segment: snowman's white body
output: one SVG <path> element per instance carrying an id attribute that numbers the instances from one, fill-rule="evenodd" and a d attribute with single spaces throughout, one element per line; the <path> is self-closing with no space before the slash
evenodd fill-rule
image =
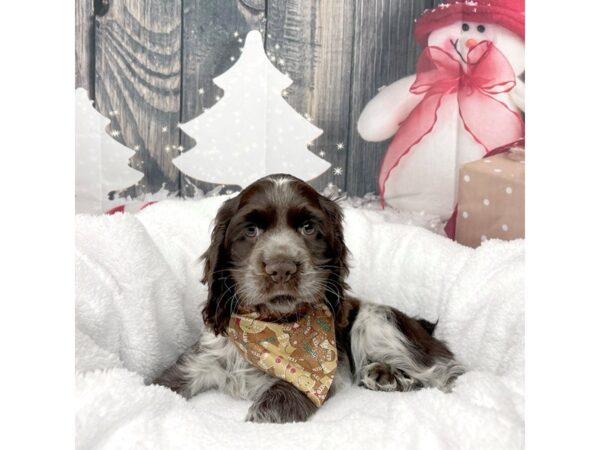
<path id="1" fill-rule="evenodd" d="M 385 186 L 385 201 L 395 208 L 407 210 L 422 210 L 447 218 L 452 214 L 455 204 L 458 170 L 464 164 L 482 158 L 487 150 L 466 130 L 459 115 L 457 94 L 444 96 L 437 114 L 437 120 L 432 130 L 400 160 L 399 164 L 391 171 Z M 495 97 L 515 111 L 516 106 L 505 93 Z"/>
<path id="2" fill-rule="evenodd" d="M 460 116 L 456 94 L 450 94 L 443 97 L 437 113 L 437 119 L 431 131 L 427 134 L 402 157 L 396 167 L 392 169 L 385 185 L 385 203 L 395 208 L 414 211 L 423 211 L 441 216 L 444 220 L 449 218 L 455 206 L 458 170 L 465 163 L 479 159 L 484 156 L 486 149 L 474 139 L 466 129 Z M 393 136 L 401 123 L 421 100 L 422 96 L 412 94 L 409 90 L 415 79 L 415 74 L 395 82 L 381 91 L 365 108 L 359 119 L 358 128 L 359 134 L 368 141 L 381 141 Z M 513 48 L 519 39 L 504 29 L 494 29 L 490 26 L 494 39 L 486 35 L 505 54 L 517 72 L 521 61 L 517 58 L 511 58 L 512 53 L 519 53 L 519 48 Z M 522 94 L 524 85 L 519 81 L 518 86 L 509 93 L 498 94 L 493 96 L 514 111 L 523 109 Z M 429 39 L 429 45 L 439 45 L 461 22 L 432 33 Z M 510 38 L 503 51 L 501 44 L 507 41 L 505 32 Z"/>

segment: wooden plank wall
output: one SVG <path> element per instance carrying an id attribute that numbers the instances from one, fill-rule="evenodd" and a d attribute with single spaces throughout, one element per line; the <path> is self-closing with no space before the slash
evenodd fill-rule
<path id="1" fill-rule="evenodd" d="M 94 56 L 94 0 L 76 0 L 75 5 L 75 57 L 76 61 L 75 70 L 75 81 L 76 87 L 82 87 L 87 89 L 92 99 L 94 96 L 94 73 L 95 69 Z"/>
<path id="2" fill-rule="evenodd" d="M 95 46 L 95 94 L 96 106 L 102 114 L 112 119 L 111 132 L 115 138 L 136 151 L 136 155 L 131 159 L 133 167 L 146 175 L 138 184 L 133 195 L 149 191 L 156 192 L 163 186 L 170 191 L 179 191 L 180 173 L 171 163 L 180 142 L 180 132 L 177 126 L 180 118 L 181 68 L 181 0 L 111 0 L 108 12 L 96 21 Z"/>
<path id="3" fill-rule="evenodd" d="M 362 140 L 355 129 L 360 113 L 369 100 L 375 96 L 381 88 L 415 71 L 415 65 L 419 50 L 412 36 L 414 20 L 424 9 L 431 6 L 431 0 L 412 0 L 408 1 L 388 0 L 356 0 L 354 33 L 353 72 L 351 91 L 351 117 L 348 131 L 350 144 L 347 168 L 346 187 L 349 193 L 363 195 L 368 192 L 376 192 L 380 165 L 389 142 L 372 143 Z"/>
<path id="4" fill-rule="evenodd" d="M 320 191 L 330 182 L 340 187 L 345 188 L 345 174 L 347 158 L 349 110 L 351 76 L 354 0 L 269 0 L 268 6 L 266 50 L 280 71 L 287 73 L 294 82 L 287 90 L 286 100 L 299 114 L 307 115 L 314 124 L 323 130 L 323 134 L 311 143 L 311 150 L 332 164 L 330 169 L 312 183 Z M 341 173 L 334 172 L 334 168 L 341 168 Z"/>
<path id="5" fill-rule="evenodd" d="M 174 157 L 194 146 L 194 140 L 180 131 L 177 125 L 190 120 L 212 106 L 223 93 L 211 80 L 236 62 L 247 31 L 258 29 L 263 33 L 267 53 L 279 70 L 289 75 L 295 83 L 285 92 L 285 98 L 300 114 L 305 115 L 325 132 L 308 148 L 332 164 L 331 169 L 312 183 L 320 190 L 332 183 L 354 196 L 376 191 L 379 166 L 388 143 L 366 143 L 356 133 L 356 123 L 362 109 L 381 87 L 413 72 L 419 50 L 411 37 L 414 20 L 422 10 L 436 4 L 440 0 L 76 0 L 76 86 L 85 87 L 101 113 L 113 120 L 108 130 L 112 136 L 137 152 L 130 164 L 146 174 L 138 185 L 121 194 L 134 195 L 157 192 L 161 187 L 183 196 L 193 196 L 197 188 L 207 191 L 216 186 L 192 179 L 180 173 L 170 162 Z"/>

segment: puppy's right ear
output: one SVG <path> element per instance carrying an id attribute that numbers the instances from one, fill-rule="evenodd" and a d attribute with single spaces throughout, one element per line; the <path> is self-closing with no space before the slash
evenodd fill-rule
<path id="1" fill-rule="evenodd" d="M 202 282 L 208 286 L 208 295 L 207 302 L 202 312 L 205 325 L 213 330 L 215 335 L 224 334 L 230 318 L 232 310 L 233 295 L 225 296 L 234 282 L 227 271 L 229 260 L 225 246 L 225 238 L 227 229 L 230 222 L 237 210 L 239 201 L 237 196 L 224 202 L 217 213 L 211 237 L 211 244 L 202 257 L 205 263 Z"/>

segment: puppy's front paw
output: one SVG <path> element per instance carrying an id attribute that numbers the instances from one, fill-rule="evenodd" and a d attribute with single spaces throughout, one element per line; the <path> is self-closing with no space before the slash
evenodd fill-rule
<path id="1" fill-rule="evenodd" d="M 284 381 L 279 381 L 261 395 L 250 407 L 245 420 L 250 422 L 263 423 L 277 423 L 304 422 L 316 411 L 317 407 L 303 394 L 290 384 Z"/>
<path id="2" fill-rule="evenodd" d="M 424 386 L 420 382 L 408 376 L 400 370 L 394 368 L 387 364 L 379 362 L 374 362 L 363 367 L 361 371 L 361 377 L 359 385 L 371 390 L 380 391 L 402 391 L 404 392 L 419 389 Z"/>
<path id="3" fill-rule="evenodd" d="M 374 362 L 363 367 L 361 371 L 361 377 L 359 385 L 371 390 L 380 391 L 397 391 L 398 383 L 391 367 L 385 363 Z"/>

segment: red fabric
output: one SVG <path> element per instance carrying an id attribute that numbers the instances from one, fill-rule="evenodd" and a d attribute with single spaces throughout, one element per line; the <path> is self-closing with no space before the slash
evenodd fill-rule
<path id="1" fill-rule="evenodd" d="M 140 211 L 146 208 L 147 207 L 157 203 L 157 201 L 152 201 L 145 203 L 140 209 Z"/>
<path id="2" fill-rule="evenodd" d="M 518 35 L 521 39 L 525 40 L 525 11 L 524 0 L 502 0 L 466 1 L 462 0 L 449 3 L 443 3 L 432 9 L 427 10 L 416 20 L 414 32 L 417 43 L 423 47 L 427 47 L 427 40 L 430 33 L 435 30 L 451 24 L 457 21 L 498 24 Z"/>
<path id="3" fill-rule="evenodd" d="M 409 90 L 415 94 L 425 94 L 421 101 L 401 124 L 388 149 L 382 164 L 379 177 L 379 185 L 382 207 L 385 199 L 385 184 L 391 172 L 397 165 L 405 154 L 426 135 L 432 130 L 437 119 L 437 111 L 444 96 L 456 92 L 460 115 L 466 129 L 487 151 L 524 137 L 524 125 L 519 113 L 513 111 L 491 95 L 509 91 L 515 86 L 515 76 L 510 64 L 498 49 L 489 41 L 482 41 L 470 50 L 467 56 L 467 68 L 465 73 L 460 63 L 439 47 L 426 47 L 417 63 L 417 78 Z"/>
<path id="4" fill-rule="evenodd" d="M 125 211 L 125 205 L 119 205 L 105 212 L 106 215 L 112 215 L 116 213 L 124 213 Z"/>
<path id="5" fill-rule="evenodd" d="M 112 215 L 116 213 L 125 213 L 126 211 L 126 207 L 128 207 L 128 205 L 124 204 L 115 207 L 105 212 L 106 215 Z M 156 201 L 151 201 L 144 204 L 138 209 L 136 205 L 135 210 L 131 211 L 127 211 L 130 212 L 135 212 L 140 211 L 147 207 L 156 203 L 158 202 Z"/>
<path id="6" fill-rule="evenodd" d="M 455 239 L 456 233 L 456 225 L 458 210 L 458 206 L 455 206 L 455 208 L 452 215 L 446 224 L 444 228 L 444 232 L 446 233 L 446 236 L 453 240 Z"/>

